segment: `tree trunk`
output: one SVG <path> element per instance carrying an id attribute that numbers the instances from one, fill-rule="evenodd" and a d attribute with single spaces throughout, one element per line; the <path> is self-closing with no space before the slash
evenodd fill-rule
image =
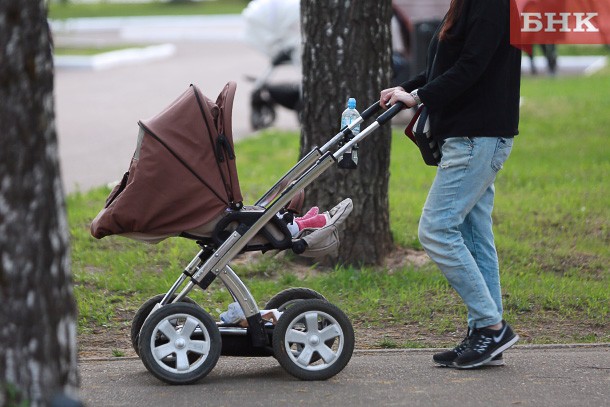
<path id="1" fill-rule="evenodd" d="M 1 305 L 0 318 L 0 406 L 23 403 L 34 406 L 49 404 L 53 397 L 60 394 L 75 397 L 78 384 L 76 357 L 76 310 L 72 287 L 68 246 L 68 232 L 58 159 L 58 149 L 54 118 L 53 69 L 50 34 L 47 22 L 47 12 L 44 0 L 0 0 L 0 301 Z"/>
<path id="2" fill-rule="evenodd" d="M 304 104 L 301 140 L 301 155 L 307 154 L 315 146 L 321 146 L 340 130 L 340 118 L 349 97 L 355 97 L 358 104 L 357 109 L 361 112 L 379 99 L 380 90 L 389 86 L 391 74 L 391 35 L 390 30 L 391 0 L 368 1 L 346 0 L 325 1 L 301 0 L 301 8 L 303 41 L 303 92 Z M 306 192 L 306 204 L 328 209 L 346 197 L 351 197 L 355 205 L 341 236 L 341 246 L 338 259 L 331 260 L 352 264 L 380 264 L 393 245 L 389 224 L 388 192 L 391 129 L 387 126 L 378 130 L 361 143 L 359 151 L 359 164 L 357 170 L 348 170 L 333 168 L 320 177 Z M 371 123 L 367 121 L 360 129 Z"/>

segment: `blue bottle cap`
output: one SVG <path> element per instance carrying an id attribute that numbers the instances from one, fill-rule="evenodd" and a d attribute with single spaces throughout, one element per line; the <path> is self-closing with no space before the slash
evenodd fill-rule
<path id="1" fill-rule="evenodd" d="M 356 107 L 356 99 L 354 98 L 349 98 L 348 100 L 347 107 L 350 109 L 355 109 Z"/>

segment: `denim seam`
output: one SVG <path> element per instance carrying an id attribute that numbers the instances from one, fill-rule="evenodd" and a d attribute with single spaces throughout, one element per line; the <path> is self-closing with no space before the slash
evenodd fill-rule
<path id="1" fill-rule="evenodd" d="M 490 165 L 493 172 L 497 174 L 503 167 L 505 160 L 499 165 L 499 168 L 496 168 L 496 157 L 505 149 L 512 148 L 508 144 L 505 138 L 501 137 L 498 137 L 496 145 L 496 147 L 492 156 Z"/>
<path id="2" fill-rule="evenodd" d="M 475 328 L 481 328 L 489 326 L 494 325 L 501 322 L 503 320 L 502 315 L 499 315 L 499 320 L 498 317 L 492 318 L 491 317 L 478 321 L 474 321 Z"/>

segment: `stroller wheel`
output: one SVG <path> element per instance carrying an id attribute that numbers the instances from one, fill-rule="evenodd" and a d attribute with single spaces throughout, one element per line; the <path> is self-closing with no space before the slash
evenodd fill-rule
<path id="1" fill-rule="evenodd" d="M 267 104 L 261 104 L 254 106 L 253 104 L 250 117 L 251 126 L 254 130 L 258 130 L 266 128 L 272 125 L 275 120 L 276 116 L 275 111 L 273 107 Z"/>
<path id="2" fill-rule="evenodd" d="M 273 344 L 274 354 L 279 363 L 288 373 L 302 380 L 325 380 L 339 373 L 348 363 L 353 352 L 355 341 L 353 328 L 348 318 L 339 308 L 324 300 L 314 299 L 299 301 L 290 307 L 283 313 L 274 329 L 273 336 Z"/>
<path id="3" fill-rule="evenodd" d="M 139 338 L 141 329 L 146 319 L 156 305 L 164 298 L 165 294 L 159 294 L 147 300 L 138 310 L 132 320 L 131 329 L 131 342 L 134 350 L 139 356 Z M 181 301 L 187 303 L 196 304 L 194 301 L 187 297 L 186 297 Z M 170 299 L 171 302 L 177 296 L 173 295 Z"/>
<path id="4" fill-rule="evenodd" d="M 278 309 L 278 311 L 282 312 L 295 303 L 302 300 L 311 299 L 327 300 L 324 296 L 316 291 L 308 288 L 298 287 L 293 288 L 289 288 L 282 291 L 273 296 L 265 305 L 264 309 L 268 310 L 273 309 Z"/>
<path id="5" fill-rule="evenodd" d="M 155 312 L 147 319 L 142 328 L 140 335 L 139 347 L 140 357 L 146 368 L 157 378 L 171 384 L 187 384 L 192 383 L 206 376 L 215 366 L 219 358 L 222 346 L 220 333 L 216 324 L 210 315 L 197 305 L 182 303 L 167 304 Z"/>

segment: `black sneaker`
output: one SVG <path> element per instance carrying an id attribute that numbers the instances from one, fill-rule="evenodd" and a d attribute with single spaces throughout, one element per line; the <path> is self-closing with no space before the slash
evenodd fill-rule
<path id="1" fill-rule="evenodd" d="M 467 349 L 471 331 L 468 327 L 467 335 L 461 343 L 454 348 L 450 350 L 434 354 L 433 357 L 433 361 L 437 364 L 441 366 L 450 367 L 454 367 L 454 363 L 458 356 L 459 356 Z M 505 364 L 502 353 L 500 353 L 483 365 L 488 366 L 504 366 Z"/>
<path id="2" fill-rule="evenodd" d="M 467 335 L 460 344 L 459 344 L 454 348 L 450 350 L 434 354 L 433 356 L 433 360 L 437 365 L 452 367 L 454 362 L 468 347 L 470 336 L 471 331 L 468 329 Z"/>
<path id="3" fill-rule="evenodd" d="M 505 364 L 505 362 L 503 358 L 503 354 L 501 353 L 491 359 L 491 360 L 484 364 L 484 366 L 504 366 Z"/>
<path id="4" fill-rule="evenodd" d="M 484 365 L 491 361 L 497 356 L 517 342 L 520 337 L 515 334 L 507 323 L 503 320 L 503 326 L 501 330 L 492 330 L 487 328 L 475 329 L 470 337 L 467 349 L 462 352 L 462 354 L 455 359 L 453 366 L 463 369 L 472 368 Z"/>

